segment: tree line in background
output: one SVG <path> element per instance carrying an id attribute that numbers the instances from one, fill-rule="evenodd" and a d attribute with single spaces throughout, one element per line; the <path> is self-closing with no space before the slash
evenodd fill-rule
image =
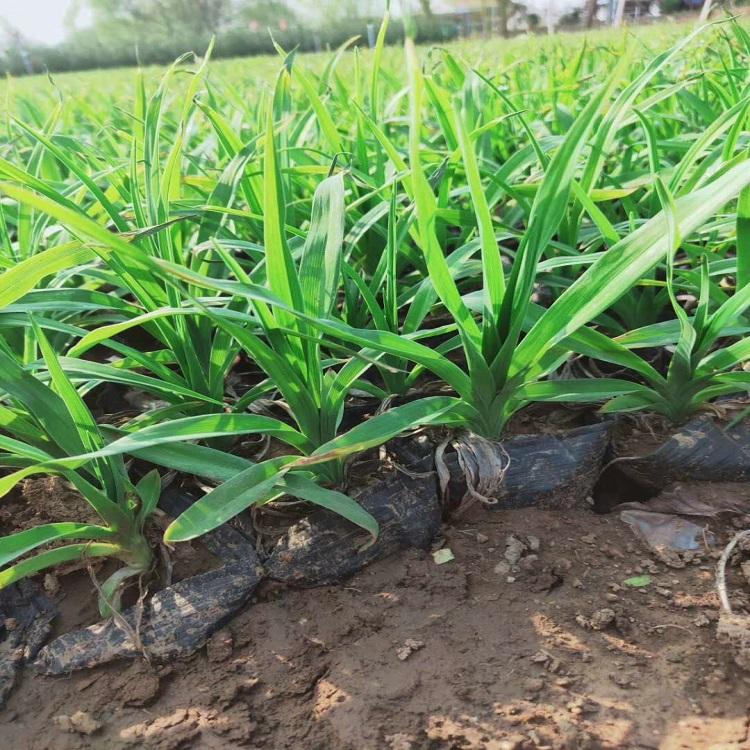
<path id="1" fill-rule="evenodd" d="M 309 26 L 319 29 L 353 20 L 380 20 L 384 11 L 387 0 L 87 0 L 86 4 L 93 15 L 94 28 L 106 36 L 141 36 L 157 28 L 167 33 L 193 36 L 209 32 L 217 34 L 243 28 L 255 31 L 269 28 L 285 31 L 293 27 Z M 524 5 L 512 0 L 479 0 L 473 4 L 480 13 L 491 11 L 499 32 L 507 36 L 509 15 Z M 427 19 L 435 19 L 433 0 L 405 0 L 399 5 L 403 9 L 417 13 Z M 440 7 L 445 11 L 453 6 L 456 10 L 473 7 L 471 2 L 444 0 Z M 71 32 L 75 33 L 77 15 L 83 4 L 82 0 L 78 0 L 69 15 Z M 587 0 L 595 5 L 598 0 Z"/>
<path id="2" fill-rule="evenodd" d="M 336 46 L 357 35 L 362 44 L 372 43 L 376 24 L 382 16 L 387 0 L 74 0 L 67 14 L 67 39 L 54 47 L 34 44 L 6 25 L 4 37 L 0 17 L 0 73 L 17 75 L 26 73 L 166 63 L 188 51 L 202 51 L 215 36 L 214 57 L 226 57 L 274 53 L 274 40 L 287 49 L 296 48 L 302 51 L 317 51 Z M 466 13 L 452 15 L 443 11 L 451 7 L 451 0 L 440 1 L 440 13 L 436 12 L 437 0 L 402 0 L 401 7 L 417 14 L 417 39 L 423 42 L 444 42 L 463 34 L 482 32 L 506 36 L 515 31 L 532 30 L 543 21 L 533 10 L 533 4 L 511 0 L 481 0 L 476 3 L 478 21 L 471 21 Z M 580 0 L 580 6 L 561 21 L 563 25 L 592 26 L 602 0 Z M 403 22 L 396 19 L 390 24 L 387 42 L 396 43 L 404 38 Z M 619 11 L 627 3 L 648 4 L 648 0 L 615 0 Z M 469 7 L 471 3 L 455 1 L 455 9 Z M 681 3 L 693 0 L 662 0 Z M 85 15 L 85 25 L 79 21 Z"/>
<path id="3" fill-rule="evenodd" d="M 18 75 L 32 72 L 77 70 L 170 62 L 187 51 L 201 52 L 215 37 L 214 58 L 273 53 L 275 41 L 287 49 L 297 48 L 302 51 L 319 51 L 335 47 L 356 36 L 363 45 L 370 42 L 383 13 L 386 0 L 76 0 L 66 13 L 67 36 L 64 42 L 53 46 L 37 44 L 24 38 L 0 19 L 0 74 Z M 414 0 L 414 10 L 422 13 L 417 24 L 417 39 L 424 42 L 447 42 L 459 33 L 454 22 L 432 13 L 430 0 Z M 403 22 L 394 18 L 389 27 L 387 42 L 398 43 L 404 36 Z M 85 26 L 79 23 L 80 16 L 86 16 Z"/>

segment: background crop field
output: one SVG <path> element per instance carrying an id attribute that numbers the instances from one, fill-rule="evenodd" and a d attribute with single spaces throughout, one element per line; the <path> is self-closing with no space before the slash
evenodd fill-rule
<path id="1" fill-rule="evenodd" d="M 584 44 L 594 48 L 619 48 L 625 40 L 636 40 L 643 56 L 670 45 L 694 29 L 694 20 L 620 30 L 606 28 L 587 32 L 562 32 L 550 37 L 537 34 L 506 39 L 498 38 L 447 42 L 446 47 L 486 71 L 495 71 L 509 65 L 523 63 L 531 66 L 546 61 L 546 52 L 557 49 L 563 55 L 579 53 Z M 41 74 L 0 81 L 0 90 L 13 111 L 13 96 L 40 98 L 55 97 L 55 88 L 67 97 L 99 100 L 101 108 L 116 101 L 120 105 L 132 100 L 133 68 L 114 68 L 109 70 L 68 73 Z M 261 55 L 252 57 L 217 60 L 211 66 L 211 76 L 248 87 L 272 83 L 280 65 L 277 55 Z M 404 71 L 404 54 L 400 44 L 388 47 L 382 64 L 384 68 L 397 74 Z M 314 53 L 307 52 L 300 55 L 305 65 L 317 73 L 329 58 L 328 52 Z M 155 82 L 164 71 L 165 66 L 147 66 L 143 70 L 148 79 Z M 371 64 L 373 54 L 371 50 L 361 48 L 360 55 L 365 68 Z M 341 63 L 342 74 L 350 69 L 351 61 L 346 60 Z M 426 50 L 434 45 L 425 45 L 420 48 Z"/>

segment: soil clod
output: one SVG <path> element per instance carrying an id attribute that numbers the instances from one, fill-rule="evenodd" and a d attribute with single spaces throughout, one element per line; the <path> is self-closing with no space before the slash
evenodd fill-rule
<path id="1" fill-rule="evenodd" d="M 71 715 L 60 715 L 53 717 L 53 721 L 62 731 L 70 733 L 75 733 L 83 735 L 91 735 L 97 732 L 102 728 L 102 724 L 91 716 L 90 714 L 82 711 L 78 711 Z"/>

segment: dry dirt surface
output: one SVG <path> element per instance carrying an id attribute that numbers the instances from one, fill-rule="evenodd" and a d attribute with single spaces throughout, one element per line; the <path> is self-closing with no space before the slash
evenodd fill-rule
<path id="1" fill-rule="evenodd" d="M 234 747 L 321 750 L 495 750 L 617 748 L 711 748 L 715 750 L 749 748 L 750 677 L 734 664 L 730 652 L 716 641 L 717 600 L 713 580 L 715 561 L 711 554 L 699 555 L 680 568 L 667 567 L 652 556 L 615 515 L 598 516 L 586 511 L 559 513 L 524 510 L 495 513 L 479 509 L 445 529 L 444 543 L 455 559 L 438 565 L 430 552 L 406 552 L 376 564 L 339 586 L 299 591 L 266 586 L 254 602 L 192 659 L 162 666 L 126 662 L 61 678 L 44 678 L 27 671 L 0 716 L 0 747 L 16 750 L 99 748 L 217 749 Z M 60 630 L 94 618 L 86 577 L 62 579 Z M 624 583 L 644 576 L 650 581 L 641 588 Z M 718 536 L 723 543 L 733 531 L 726 527 Z M 732 588 L 743 585 L 733 572 Z"/>

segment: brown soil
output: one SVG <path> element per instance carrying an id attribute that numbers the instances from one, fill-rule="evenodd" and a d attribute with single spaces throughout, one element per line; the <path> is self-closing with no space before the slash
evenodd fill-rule
<path id="1" fill-rule="evenodd" d="M 612 440 L 619 456 L 634 457 L 640 457 L 650 455 L 659 449 L 663 444 L 677 429 L 665 418 L 658 415 L 648 414 L 638 414 L 627 418 L 617 420 L 612 436 Z"/>
<path id="2" fill-rule="evenodd" d="M 511 437 L 523 435 L 553 435 L 600 421 L 591 405 L 564 405 L 539 403 L 529 405 L 513 415 L 503 431 L 504 437 Z"/>
<path id="3" fill-rule="evenodd" d="M 26 479 L 0 506 L 0 537 L 46 524 L 71 520 L 81 523 L 101 524 L 101 519 L 80 494 L 59 476 L 45 476 Z M 60 566 L 42 577 L 45 590 L 50 594 L 70 595 L 70 586 L 75 590 L 81 588 L 82 598 L 71 610 L 96 611 L 95 598 L 86 588 L 91 585 L 91 572 L 102 582 L 121 564 L 108 560 L 90 560 L 85 562 L 79 561 Z M 198 540 L 176 546 L 169 554 L 170 579 L 175 582 L 216 567 L 220 564 Z M 164 514 L 156 513 L 145 530 L 154 550 L 158 550 L 160 540 L 169 520 Z M 153 574 L 147 582 L 151 591 L 163 585 L 166 573 L 163 559 L 159 558 L 155 563 Z M 137 591 L 129 590 L 123 600 L 127 607 L 137 599 Z M 86 569 L 85 582 L 75 581 L 75 574 Z M 90 624 L 95 619 L 81 620 L 79 624 Z"/>
<path id="4" fill-rule="evenodd" d="M 430 553 L 406 552 L 373 565 L 343 585 L 299 592 L 267 585 L 252 604 L 192 659 L 153 668 L 142 662 L 117 664 L 61 678 L 44 678 L 27 671 L 0 716 L 2 747 L 24 750 L 95 748 L 307 748 L 311 750 L 502 750 L 532 748 L 748 748 L 749 677 L 734 664 L 729 648 L 716 642 L 717 601 L 713 591 L 713 558 L 700 556 L 681 569 L 668 568 L 648 554 L 615 516 L 595 516 L 585 510 L 560 514 L 531 510 L 488 513 L 478 509 L 444 534 L 456 559 L 438 566 Z M 63 613 L 58 631 L 95 619 L 87 577 L 81 572 L 68 576 L 60 594 Z M 507 539 L 513 533 L 526 549 L 515 571 L 503 563 Z M 652 582 L 643 589 L 629 588 L 624 580 L 648 572 Z"/>
<path id="5" fill-rule="evenodd" d="M 66 520 L 73 518 L 80 523 L 100 523 L 101 520 L 93 509 L 65 480 L 58 476 L 45 476 L 26 479 L 20 484 L 20 490 L 0 512 L 0 521 L 14 531 L 32 528 L 41 524 Z"/>

